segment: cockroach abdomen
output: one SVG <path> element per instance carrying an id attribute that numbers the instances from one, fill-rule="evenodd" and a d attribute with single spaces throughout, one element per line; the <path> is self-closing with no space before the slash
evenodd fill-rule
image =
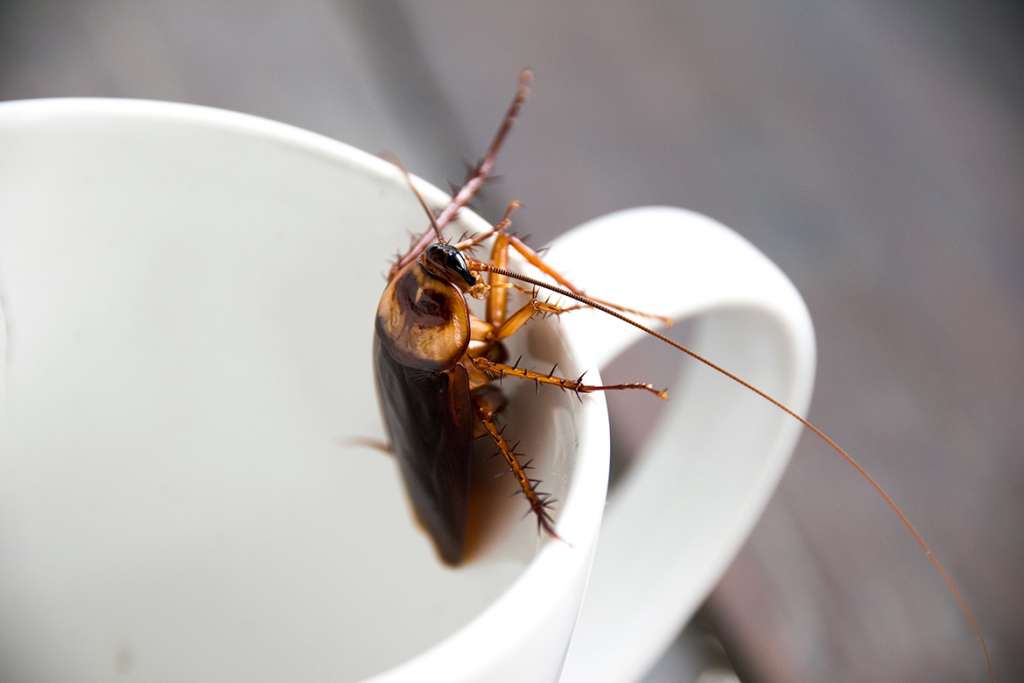
<path id="1" fill-rule="evenodd" d="M 384 420 L 394 454 L 398 461 L 407 491 L 419 519 L 430 535 L 440 556 L 447 564 L 456 565 L 462 561 L 469 491 L 469 466 L 473 429 L 473 413 L 467 372 L 460 364 L 440 371 L 418 369 L 398 362 L 386 349 L 378 331 L 374 340 L 374 363 L 377 388 Z"/>

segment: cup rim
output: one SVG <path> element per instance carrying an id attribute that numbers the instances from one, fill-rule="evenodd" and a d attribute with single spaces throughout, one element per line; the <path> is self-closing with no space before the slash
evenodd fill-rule
<path id="1" fill-rule="evenodd" d="M 609 430 L 607 407 L 603 394 L 595 393 L 574 407 L 580 431 L 577 435 L 576 458 L 558 520 L 560 534 L 571 543 L 547 542 L 500 595 L 466 623 L 421 652 L 363 680 L 379 683 L 401 680 L 421 680 L 442 670 L 449 680 L 480 675 L 489 662 L 510 659 L 522 638 L 539 632 L 559 603 L 543 596 L 561 597 L 571 586 L 583 591 L 603 514 L 608 482 Z M 334 164 L 343 164 L 387 182 L 404 183 L 401 174 L 391 163 L 328 136 L 259 116 L 203 105 L 147 99 L 74 97 L 0 101 L 0 127 L 30 125 L 58 118 L 73 119 L 129 118 L 160 123 L 194 125 L 272 141 L 307 152 Z M 564 337 L 567 352 L 583 365 L 594 368 L 589 374 L 598 384 L 601 380 L 584 347 L 568 335 Z M 470 209 L 464 209 L 457 220 L 461 228 L 478 233 L 491 225 Z M 429 203 L 443 204 L 449 195 L 415 175 L 414 181 Z M 518 638 L 509 638 L 509 628 L 514 625 Z M 478 656 L 481 652 L 491 653 L 485 662 Z"/>

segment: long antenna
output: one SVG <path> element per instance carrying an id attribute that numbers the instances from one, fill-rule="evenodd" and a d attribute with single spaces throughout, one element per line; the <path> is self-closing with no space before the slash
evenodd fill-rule
<path id="1" fill-rule="evenodd" d="M 692 358 L 753 392 L 796 420 L 831 448 L 873 487 L 899 519 L 920 547 L 941 578 L 960 609 L 974 634 L 984 656 L 989 681 L 995 680 L 990 654 L 977 619 L 953 580 L 920 533 L 885 488 L 852 456 L 824 431 L 766 392 L 693 350 L 646 326 L 590 298 L 528 276 L 472 259 L 467 259 L 471 270 L 485 271 L 523 281 L 573 299 L 605 313 L 635 327 L 686 354 Z"/>
<path id="2" fill-rule="evenodd" d="M 498 153 L 514 123 L 529 93 L 529 87 L 534 76 L 530 69 L 523 69 L 519 75 L 516 91 L 501 123 L 481 161 L 473 170 L 471 175 L 436 219 L 436 225 L 443 229 L 456 215 L 461 209 L 467 205 L 488 180 L 496 162 Z M 430 230 L 424 232 L 408 252 L 395 262 L 389 272 L 389 279 L 399 270 L 414 260 L 432 241 Z"/>
<path id="3" fill-rule="evenodd" d="M 401 170 L 408 186 L 413 193 L 429 219 L 434 234 L 439 242 L 445 241 L 432 210 L 431 210 L 423 197 L 413 183 L 410 173 L 396 156 L 391 156 L 387 159 Z"/>

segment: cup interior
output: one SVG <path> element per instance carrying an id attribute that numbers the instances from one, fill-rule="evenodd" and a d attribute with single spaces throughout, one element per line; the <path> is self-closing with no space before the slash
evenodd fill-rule
<path id="1" fill-rule="evenodd" d="M 354 680 L 402 663 L 465 625 L 512 585 L 544 546 L 509 478 L 492 480 L 501 463 L 478 453 L 482 495 L 474 503 L 475 558 L 458 570 L 444 567 L 415 523 L 392 457 L 348 442 L 352 437 L 383 438 L 372 374 L 373 319 L 389 259 L 426 222 L 414 198 L 388 164 L 316 135 L 247 117 L 180 105 L 83 100 L 0 105 L 0 298 L 4 353 L 0 409 L 0 680 L 116 680 L 209 681 Z M 509 432 L 535 460 L 547 488 L 569 508 L 582 415 L 574 399 L 506 382 Z M 536 367 L 578 370 L 551 323 L 539 322 L 510 349 Z M 483 226 L 468 211 L 455 232 Z"/>

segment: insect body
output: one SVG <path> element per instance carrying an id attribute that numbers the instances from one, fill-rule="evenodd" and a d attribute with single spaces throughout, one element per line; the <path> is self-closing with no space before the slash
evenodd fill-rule
<path id="1" fill-rule="evenodd" d="M 534 298 L 509 315 L 505 287 L 481 282 L 471 268 L 490 265 L 467 259 L 455 245 L 433 242 L 418 259 L 396 272 L 381 297 L 376 316 L 374 350 L 375 374 L 388 433 L 417 514 L 429 532 L 442 559 L 451 565 L 461 562 L 468 499 L 470 450 L 476 428 L 491 439 L 506 462 L 540 527 L 551 537 L 558 537 L 549 511 L 555 500 L 537 488 L 541 482 L 529 476 L 530 465 L 506 438 L 494 419 L 506 403 L 494 380 L 507 376 L 551 384 L 580 393 L 616 389 L 640 389 L 667 396 L 644 383 L 598 386 L 550 373 L 546 375 L 505 363 L 508 357 L 502 342 L 538 313 L 557 315 L 567 310 Z M 470 313 L 465 299 L 467 295 L 487 298 L 487 315 L 482 320 Z M 498 240 L 495 252 L 508 248 L 508 240 Z M 504 253 L 492 256 L 495 262 L 505 263 Z"/>
<path id="2" fill-rule="evenodd" d="M 469 312 L 462 292 L 454 285 L 427 272 L 418 262 L 404 267 L 390 282 L 381 299 L 375 324 L 374 357 L 375 374 L 388 433 L 417 513 L 430 533 L 442 558 L 453 565 L 461 561 L 469 482 L 469 456 L 474 422 L 472 400 L 464 358 L 470 337 Z"/>
<path id="3" fill-rule="evenodd" d="M 557 539 L 551 510 L 555 500 L 538 489 L 540 482 L 529 475 L 530 462 L 510 444 L 495 419 L 506 402 L 494 381 L 506 377 L 523 379 L 579 393 L 615 390 L 644 390 L 665 400 L 667 393 L 644 383 L 593 385 L 557 375 L 555 367 L 547 374 L 510 364 L 503 343 L 537 314 L 560 315 L 579 308 L 592 308 L 632 325 L 750 390 L 793 418 L 827 445 L 861 475 L 887 503 L 925 553 L 961 609 L 979 643 L 991 678 L 991 663 L 981 631 L 970 608 L 926 542 L 888 493 L 854 458 L 821 429 L 761 389 L 691 349 L 636 321 L 636 317 L 660 317 L 588 296 L 507 230 L 516 202 L 510 205 L 501 221 L 490 230 L 455 243 L 445 242 L 441 231 L 476 194 L 489 177 L 497 153 L 524 100 L 531 74 L 524 71 L 515 97 L 487 153 L 445 209 L 436 217 L 413 187 L 431 225 L 393 265 L 376 313 L 374 349 L 375 376 L 391 450 L 396 456 L 416 511 L 445 563 L 457 564 L 462 560 L 470 477 L 471 443 L 476 432 L 491 439 L 511 471 L 540 529 Z M 508 253 L 513 250 L 548 280 L 508 270 Z M 554 305 L 537 297 L 542 288 L 579 303 L 569 306 Z M 489 261 L 480 261 L 466 255 L 487 239 L 493 239 Z M 509 312 L 509 290 L 523 290 L 531 296 L 526 304 Z M 486 313 L 481 319 L 470 312 L 466 297 L 486 300 Z"/>

